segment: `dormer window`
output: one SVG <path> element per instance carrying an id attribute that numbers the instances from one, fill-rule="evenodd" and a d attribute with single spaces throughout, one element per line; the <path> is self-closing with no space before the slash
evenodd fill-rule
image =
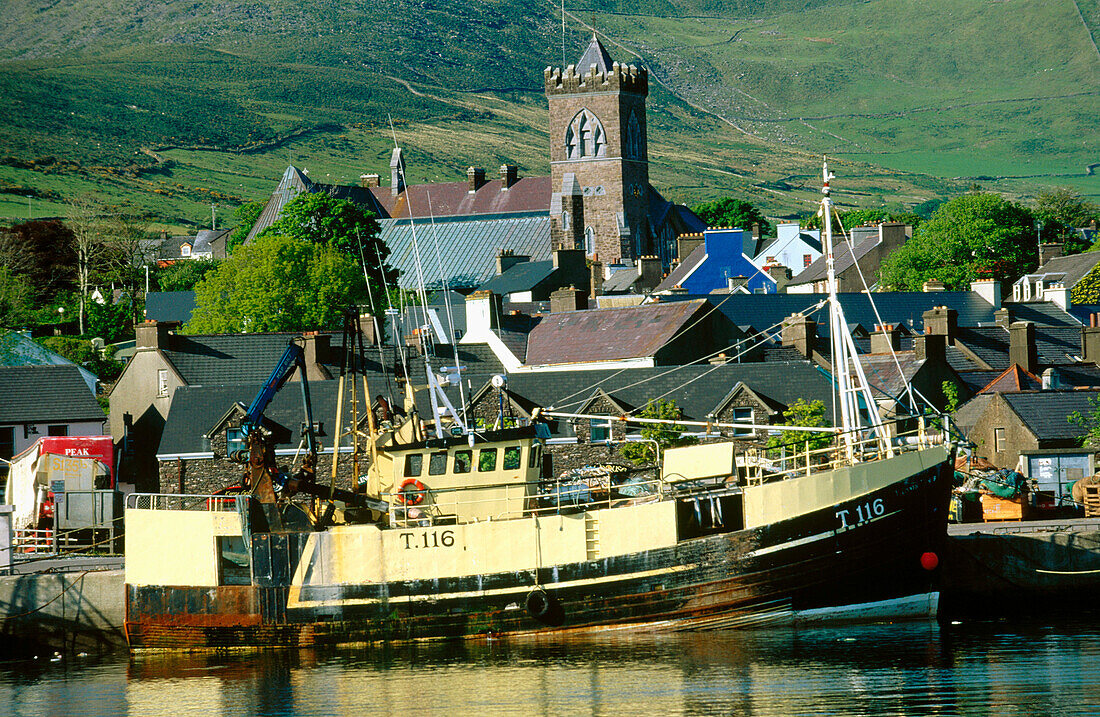
<path id="1" fill-rule="evenodd" d="M 180 253 L 182 257 L 189 257 L 191 254 L 192 248 L 191 244 L 185 243 L 180 246 Z"/>

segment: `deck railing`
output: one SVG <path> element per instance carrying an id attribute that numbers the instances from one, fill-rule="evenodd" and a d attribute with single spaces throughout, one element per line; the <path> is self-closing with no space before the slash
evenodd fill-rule
<path id="1" fill-rule="evenodd" d="M 126 498 L 126 508 L 130 510 L 180 510 L 193 511 L 238 512 L 238 501 L 250 499 L 247 495 L 235 496 L 204 494 L 173 494 L 133 493 Z"/>

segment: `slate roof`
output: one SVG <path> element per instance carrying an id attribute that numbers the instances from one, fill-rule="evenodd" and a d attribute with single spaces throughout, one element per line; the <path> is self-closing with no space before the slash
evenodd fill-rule
<path id="1" fill-rule="evenodd" d="M 102 421 L 106 419 L 106 415 L 89 389 L 76 365 L 0 366 L 0 395 L 3 399 L 0 403 L 0 424 L 29 423 Z"/>
<path id="2" fill-rule="evenodd" d="M 1079 327 L 1067 326 L 1049 326 L 1035 325 L 1035 337 L 1038 362 L 1044 365 L 1063 365 L 1077 363 L 1076 357 L 1081 355 L 1081 335 Z M 999 326 L 993 325 L 977 327 L 960 327 L 956 341 L 960 341 L 993 369 L 1003 370 L 1009 367 L 1009 348 L 1010 344 L 1009 331 Z"/>
<path id="3" fill-rule="evenodd" d="M 1069 422 L 1068 416 L 1076 411 L 1087 415 L 1092 413 L 1096 408 L 1093 404 L 1100 396 L 1100 391 L 1092 390 L 1048 390 L 1042 391 L 1000 394 L 1002 397 L 1040 441 L 1070 441 L 1080 437 L 1081 431 L 1079 427 Z"/>
<path id="4" fill-rule="evenodd" d="M 609 278 L 601 285 L 604 293 L 624 293 L 630 291 L 636 282 L 641 278 L 636 267 L 628 267 L 617 271 Z"/>
<path id="5" fill-rule="evenodd" d="M 982 388 L 980 393 L 993 393 L 1016 392 L 1026 390 L 1042 390 L 1042 380 L 1036 376 L 1024 370 L 1019 365 L 1013 364 Z"/>
<path id="6" fill-rule="evenodd" d="M 78 366 L 68 359 L 54 352 L 30 338 L 14 331 L 0 331 L 0 367 L 54 365 L 74 366 L 78 369 L 89 391 L 94 391 L 98 382 L 96 375 L 82 366 Z"/>
<path id="7" fill-rule="evenodd" d="M 503 273 L 488 280 L 480 286 L 478 290 L 488 290 L 503 297 L 516 292 L 530 291 L 543 281 L 549 278 L 555 271 L 552 260 L 521 262 L 510 267 Z"/>
<path id="8" fill-rule="evenodd" d="M 588 401 L 598 388 L 622 403 L 642 407 L 650 400 L 658 397 L 675 400 L 687 419 L 705 420 L 739 382 L 763 397 L 787 407 L 798 399 L 821 400 L 828 406 L 831 400 L 831 378 L 807 361 L 709 365 L 694 364 L 682 366 L 588 371 L 560 371 L 537 373 L 515 373 L 508 376 L 508 389 L 543 407 L 565 412 L 574 412 Z"/>
<path id="9" fill-rule="evenodd" d="M 1033 272 L 1026 276 L 1034 278 L 1047 276 L 1052 280 L 1060 280 L 1068 289 L 1073 287 L 1100 263 L 1100 252 L 1086 252 L 1078 254 L 1053 258 Z"/>
<path id="10" fill-rule="evenodd" d="M 861 259 L 876 246 L 881 242 L 880 237 L 876 234 L 858 241 L 854 247 L 847 241 L 837 243 L 834 249 L 835 262 L 834 271 L 838 276 L 843 272 L 851 268 L 855 262 L 853 258 Z M 794 285 L 804 284 L 825 279 L 827 275 L 827 256 L 823 254 L 812 262 L 809 266 L 802 270 L 789 284 Z M 876 279 L 872 276 L 866 276 L 869 284 Z"/>
<path id="11" fill-rule="evenodd" d="M 251 382 L 260 384 L 267 379 L 291 340 L 302 334 L 293 332 L 255 334 L 173 335 L 164 353 L 187 384 L 209 386 Z M 341 334 L 331 335 L 330 342 L 338 346 Z"/>
<path id="12" fill-rule="evenodd" d="M 1036 302 L 1004 302 L 1002 308 L 1009 310 L 1012 321 L 1031 321 L 1037 324 L 1052 326 L 1071 326 L 1076 327 L 1082 324 L 1079 318 L 1063 309 L 1055 303 L 1048 301 L 1040 301 Z"/>
<path id="13" fill-rule="evenodd" d="M 909 331 L 923 332 L 923 313 L 939 304 L 958 311 L 958 326 L 973 326 L 994 321 L 994 307 L 973 292 L 883 292 L 873 294 L 874 303 L 884 322 L 904 324 Z M 711 297 L 715 305 L 736 325 L 751 325 L 762 331 L 778 324 L 793 313 L 804 311 L 825 299 L 827 294 L 733 294 L 719 298 Z M 870 300 L 864 293 L 846 292 L 838 295 L 848 321 L 871 327 L 878 323 Z M 827 314 L 822 308 L 814 318 L 818 321 L 818 335 L 828 335 Z M 671 302 L 707 298 L 702 296 L 672 294 L 662 297 L 662 301 Z"/>
<path id="14" fill-rule="evenodd" d="M 505 191 L 501 179 L 490 180 L 473 192 L 469 192 L 469 183 L 465 181 L 408 185 L 397 197 L 393 197 L 391 187 L 370 187 L 374 201 L 382 207 L 384 218 L 405 219 L 411 217 L 426 218 L 434 215 L 437 221 L 444 217 L 471 217 L 477 215 L 489 215 L 519 213 L 540 213 L 548 216 L 553 189 L 550 176 L 522 177 Z"/>
<path id="15" fill-rule="evenodd" d="M 949 364 L 964 383 L 971 393 L 977 394 L 987 385 L 1001 374 L 1001 372 L 988 370 L 959 370 L 949 359 Z"/>
<path id="16" fill-rule="evenodd" d="M 190 320 L 195 307 L 195 291 L 174 291 L 170 292 L 150 292 L 146 294 L 145 319 L 161 322 L 174 322 L 185 323 Z"/>
<path id="17" fill-rule="evenodd" d="M 426 288 L 457 287 L 477 287 L 496 275 L 496 257 L 503 248 L 529 257 L 536 262 L 550 260 L 550 219 L 546 212 L 476 217 L 437 217 L 434 223 L 427 219 L 407 220 L 382 220 L 381 238 L 390 249 L 389 264 L 400 271 L 399 283 L 404 288 L 415 288 L 420 286 L 413 237 L 413 221 Z"/>
<path id="18" fill-rule="evenodd" d="M 1060 366 L 1055 368 L 1058 379 L 1063 386 L 1084 387 L 1093 387 L 1100 388 L 1100 367 L 1090 363 L 1081 363 L 1077 364 Z"/>
<path id="19" fill-rule="evenodd" d="M 889 354 L 871 354 L 858 356 L 868 382 L 876 399 L 888 397 L 900 399 L 905 395 L 907 385 L 926 362 L 926 360 L 919 359 L 911 352 L 900 352 L 895 355 Z"/>
<path id="20" fill-rule="evenodd" d="M 250 242 L 278 219 L 284 206 L 303 192 L 315 193 L 324 191 L 339 199 L 347 199 L 365 207 L 379 216 L 388 216 L 370 190 L 354 185 L 333 185 L 314 182 L 302 171 L 290 164 L 285 171 L 245 241 Z"/>
<path id="21" fill-rule="evenodd" d="M 687 257 L 683 259 L 677 267 L 671 271 L 667 277 L 655 288 L 655 292 L 667 291 L 681 284 L 686 279 L 702 264 L 706 257 L 706 248 L 705 243 L 699 245 L 692 250 Z"/>
<path id="22" fill-rule="evenodd" d="M 609 71 L 613 63 L 609 54 L 599 41 L 594 33 L 592 39 L 581 58 L 576 65 L 576 72 L 586 76 L 594 65 L 599 73 L 605 73 Z"/>
<path id="23" fill-rule="evenodd" d="M 544 317 L 528 336 L 526 365 L 550 365 L 589 362 L 595 360 L 612 360 L 652 356 L 674 336 L 707 302 L 700 300 L 688 302 L 665 302 L 613 309 L 595 309 L 554 314 Z"/>

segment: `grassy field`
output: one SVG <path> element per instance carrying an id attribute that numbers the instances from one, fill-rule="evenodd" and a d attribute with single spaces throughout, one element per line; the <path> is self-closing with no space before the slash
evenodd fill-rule
<path id="1" fill-rule="evenodd" d="M 242 201 L 265 198 L 289 162 L 304 168 L 318 181 L 353 183 L 362 172 L 388 176 L 391 116 L 413 181 L 459 180 L 469 165 L 519 164 L 524 175 L 548 172 L 543 66 L 562 64 L 561 29 L 554 2 L 532 7 L 512 0 L 348 3 L 331 0 L 197 0 L 150 3 L 133 0 L 55 3 L 38 0 L 7 0 L 0 46 L 0 218 L 30 216 L 63 216 L 66 199 L 82 194 L 134 204 L 174 230 L 208 226 L 212 202 L 223 218 Z M 1100 179 L 1085 170 L 1097 158 L 1097 90 L 1100 62 L 1092 36 L 1100 18 L 1100 0 L 1015 0 L 963 3 L 946 0 L 735 0 L 645 0 L 628 4 L 610 0 L 570 12 L 565 61 L 580 56 L 593 18 L 614 58 L 646 64 L 651 73 L 649 128 L 652 182 L 671 198 L 690 202 L 730 193 L 749 198 L 777 217 L 799 214 L 814 201 L 820 153 L 836 156 L 850 206 L 910 205 L 961 191 L 973 183 L 1027 200 L 1045 185 L 1067 185 L 1100 199 Z"/>

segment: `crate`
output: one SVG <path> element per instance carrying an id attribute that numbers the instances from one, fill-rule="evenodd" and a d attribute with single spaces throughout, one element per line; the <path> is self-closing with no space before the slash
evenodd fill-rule
<path id="1" fill-rule="evenodd" d="M 1085 517 L 1100 517 L 1100 484 L 1084 485 L 1084 509 Z"/>
<path id="2" fill-rule="evenodd" d="M 1006 521 L 1018 521 L 1024 519 L 1025 509 L 1025 502 L 1023 498 L 1009 499 L 1002 498 L 989 494 L 981 494 L 982 518 L 985 522 Z"/>

